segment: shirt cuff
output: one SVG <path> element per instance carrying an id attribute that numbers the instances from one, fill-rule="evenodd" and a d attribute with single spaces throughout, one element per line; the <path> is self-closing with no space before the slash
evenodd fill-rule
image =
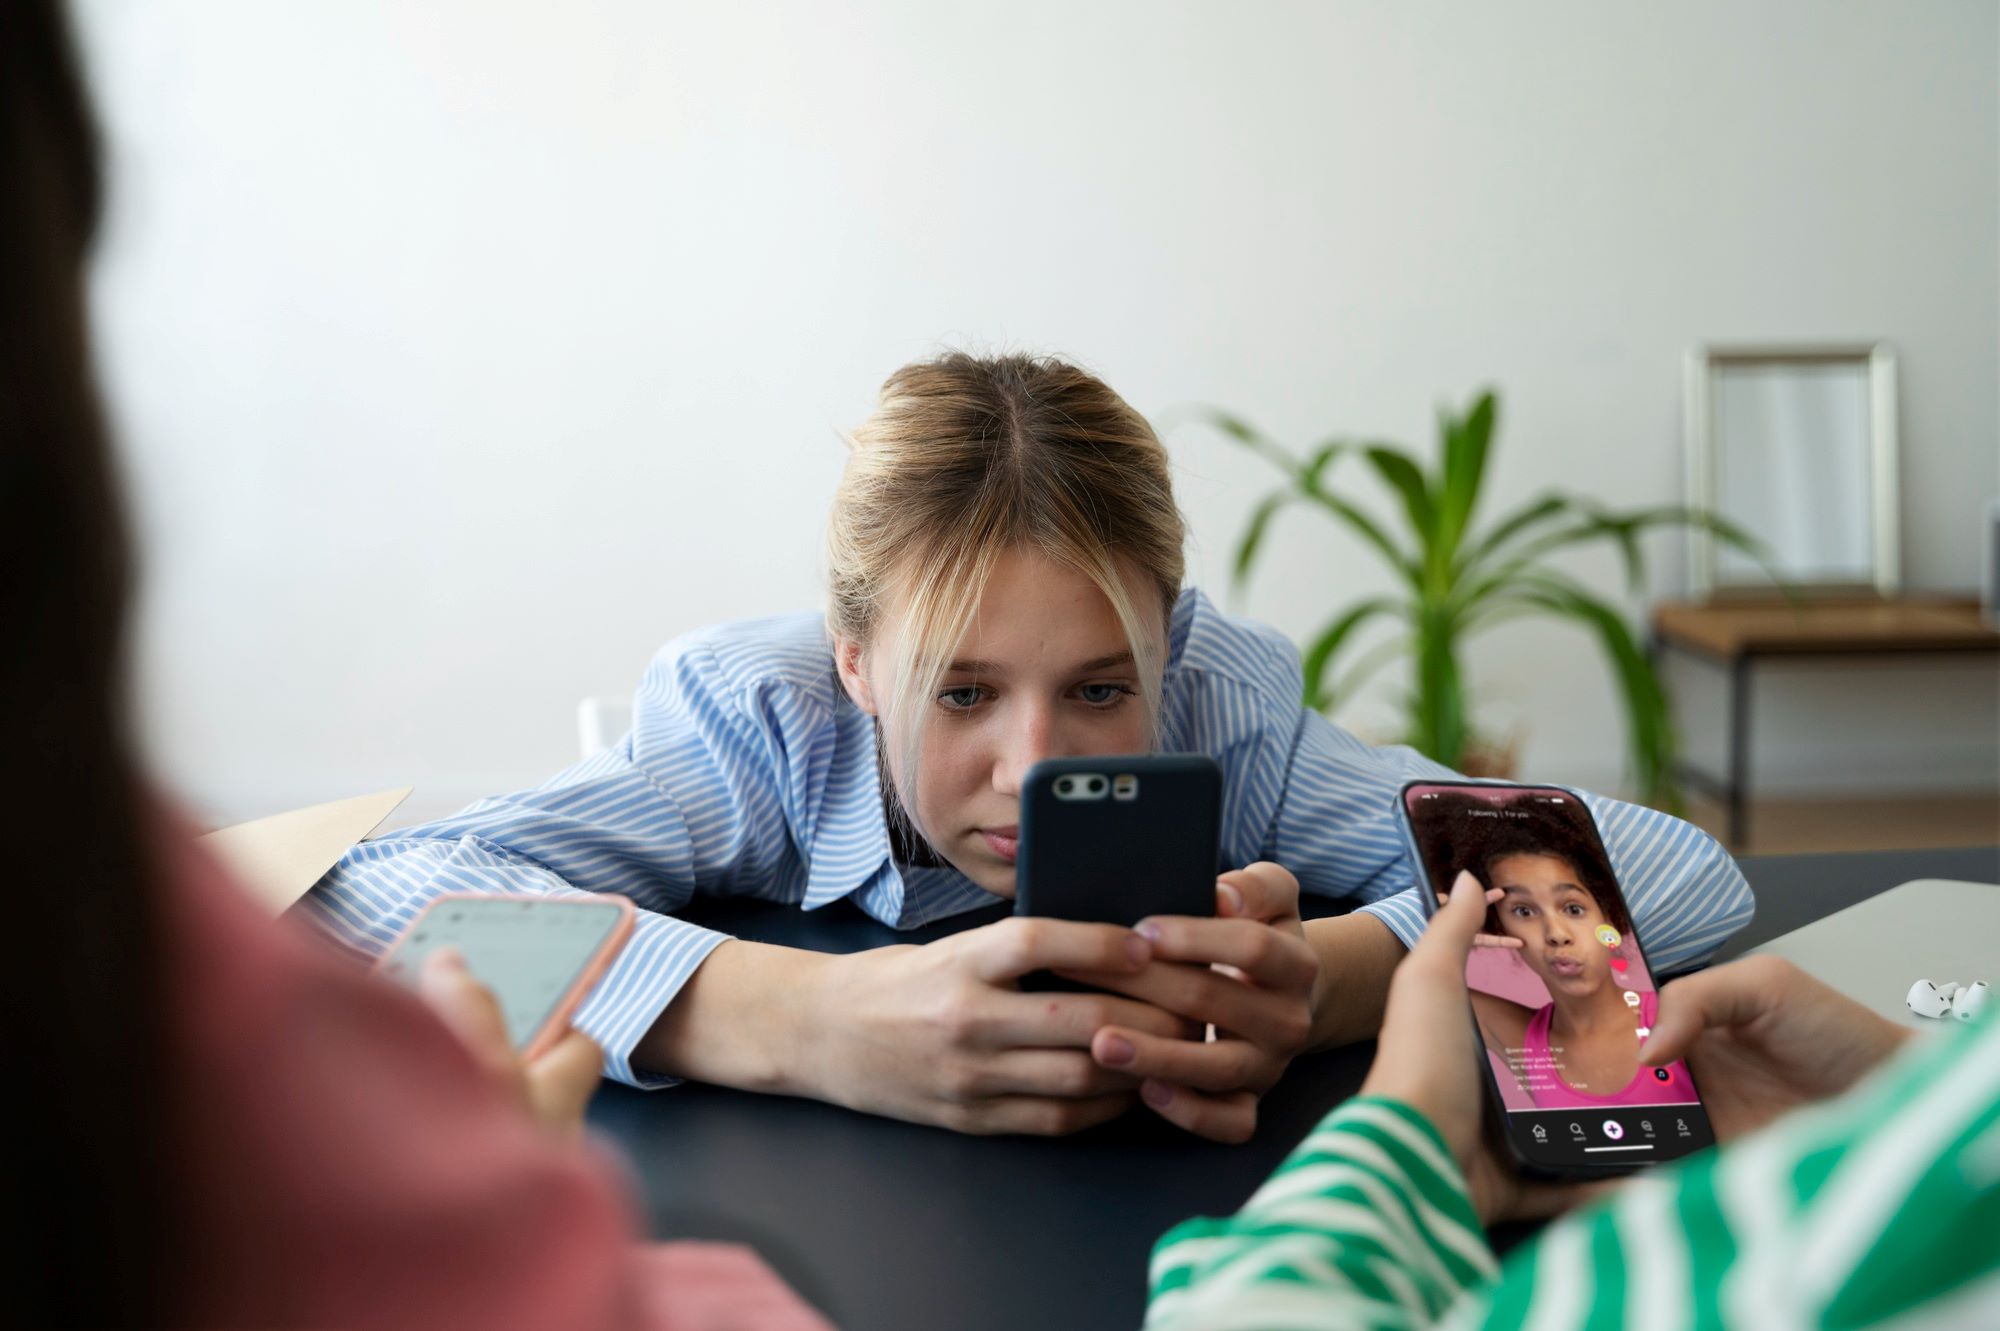
<path id="1" fill-rule="evenodd" d="M 1356 912 L 1373 915 L 1382 921 L 1406 948 L 1413 947 L 1425 929 L 1427 917 L 1414 885 L 1394 895 L 1358 907 Z"/>
<path id="2" fill-rule="evenodd" d="M 729 939 L 728 935 L 642 908 L 637 912 L 632 935 L 578 1010 L 571 1024 L 594 1039 L 604 1051 L 604 1076 L 640 1089 L 656 1089 L 678 1084 L 681 1078 L 635 1070 L 630 1061 L 636 1046 L 714 948 Z"/>

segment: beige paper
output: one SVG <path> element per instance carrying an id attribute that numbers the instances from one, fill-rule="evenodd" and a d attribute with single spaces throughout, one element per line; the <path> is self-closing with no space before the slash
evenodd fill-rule
<path id="1" fill-rule="evenodd" d="M 300 899 L 351 847 L 369 835 L 414 789 L 406 787 L 336 801 L 278 814 L 225 828 L 199 837 L 200 843 L 215 854 L 272 916 L 279 915 Z"/>

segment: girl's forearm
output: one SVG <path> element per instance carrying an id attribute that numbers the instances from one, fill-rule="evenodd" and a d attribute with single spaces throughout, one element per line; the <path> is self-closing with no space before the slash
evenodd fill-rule
<path id="1" fill-rule="evenodd" d="M 1326 1048 L 1372 1037 L 1381 1025 L 1391 975 L 1407 951 L 1382 920 L 1371 914 L 1352 913 L 1341 916 L 1306 921 L 1302 927 L 1320 962 L 1320 980 L 1315 996 L 1311 1048 Z"/>
<path id="2" fill-rule="evenodd" d="M 809 1060 L 812 981 L 832 958 L 821 953 L 732 939 L 716 947 L 660 1015 L 634 1051 L 632 1063 L 643 1071 L 767 1093 L 817 1096 Z"/>

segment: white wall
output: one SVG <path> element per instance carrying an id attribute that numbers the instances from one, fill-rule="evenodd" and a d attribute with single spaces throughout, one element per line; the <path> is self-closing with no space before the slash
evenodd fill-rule
<path id="1" fill-rule="evenodd" d="M 573 701 L 630 687 L 655 644 L 695 624 L 817 603 L 820 529 L 849 426 L 896 364 L 949 343 L 1068 352 L 1157 417 L 1190 402 L 1226 403 L 1300 442 L 1336 430 L 1429 442 L 1435 404 L 1493 383 L 1505 396 L 1493 500 L 1517 500 L 1555 482 L 1621 505 L 1680 496 L 1679 357 L 1695 339 L 1892 339 L 1903 365 L 1906 570 L 1918 588 L 1972 587 L 1981 507 L 2000 487 L 2000 79 L 1993 0 L 1321 5 L 812 3 L 720 5 L 89 0 L 85 22 L 115 153 L 116 213 L 98 274 L 102 347 L 148 542 L 142 688 L 159 763 L 220 818 L 409 781 L 426 811 L 539 779 L 571 758 Z M 1784 681 L 1764 719 L 1762 771 L 1775 786 L 1992 783 L 2000 713 L 1990 672 L 1963 668 Z M 1560 629 L 1496 634 L 1473 665 L 1498 725 L 1524 725 L 1530 774 L 1614 784 L 1622 737 L 1612 690 L 1586 639 Z M 1384 582 L 1358 546 L 1304 519 L 1281 530 L 1246 607 L 1302 637 L 1338 602 Z M 1197 541 L 1192 568 L 1219 595 L 1237 525 L 1267 478 L 1218 440 L 1185 427 L 1169 434 Z M 1663 544 L 1655 592 L 1681 588 L 1677 548 Z M 1379 728 L 1384 710 L 1365 702 L 1347 720 Z M 1577 569 L 1615 591 L 1608 558 Z"/>

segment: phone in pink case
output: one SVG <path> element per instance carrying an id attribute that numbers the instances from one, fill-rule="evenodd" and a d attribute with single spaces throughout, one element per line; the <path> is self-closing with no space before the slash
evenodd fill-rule
<path id="1" fill-rule="evenodd" d="M 420 913 L 378 962 L 377 969 L 386 976 L 414 986 L 427 956 L 443 948 L 456 949 L 473 977 L 495 994 L 513 1046 L 526 1059 L 535 1059 L 563 1036 L 571 1017 L 631 935 L 636 915 L 632 902 L 621 896 L 548 897 L 458 892 L 437 897 Z"/>

